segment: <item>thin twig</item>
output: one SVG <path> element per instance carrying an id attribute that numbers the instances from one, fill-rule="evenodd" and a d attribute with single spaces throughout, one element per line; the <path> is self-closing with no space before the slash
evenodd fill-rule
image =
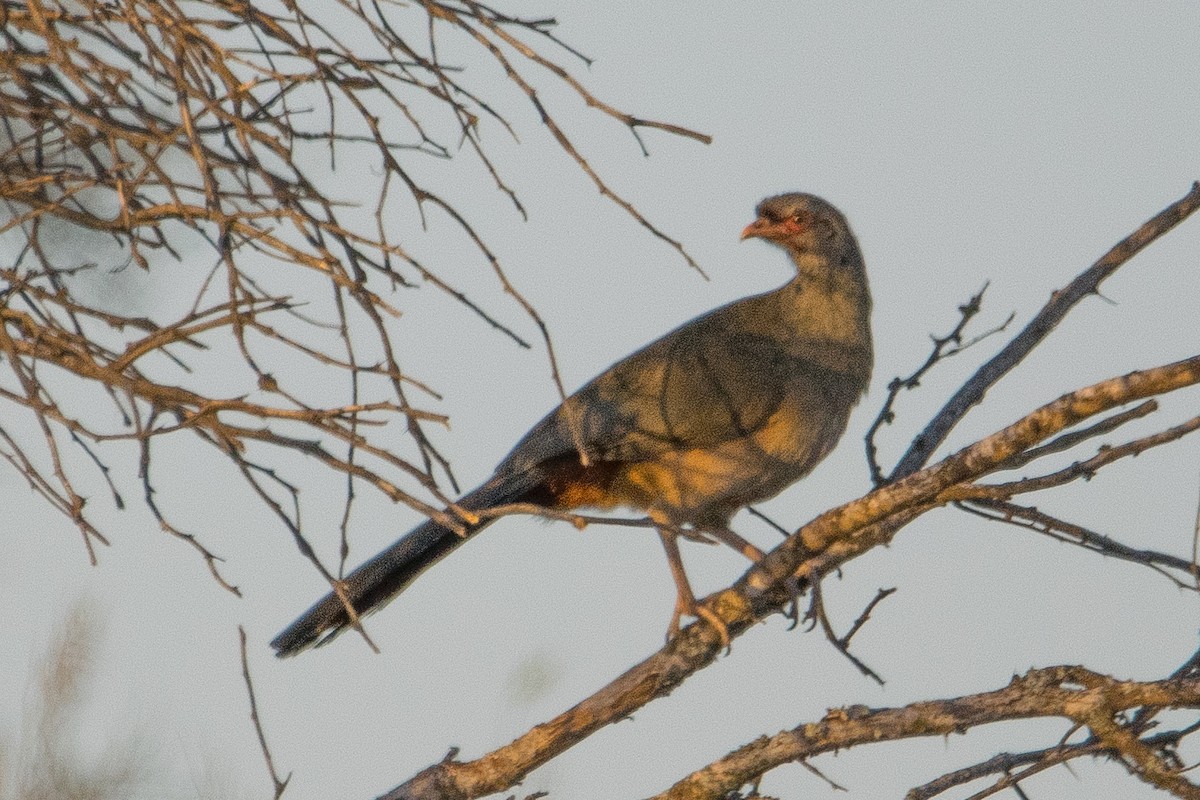
<path id="1" fill-rule="evenodd" d="M 961 352 L 968 346 L 987 336 L 1004 329 L 1012 318 L 999 327 L 976 338 L 967 345 L 963 345 L 963 337 L 969 323 L 981 310 L 983 297 L 988 287 L 987 283 L 964 304 L 958 307 L 960 318 L 952 331 L 944 336 L 931 336 L 933 347 L 925 362 L 907 377 L 895 377 L 888 384 L 886 396 L 879 412 L 865 434 L 866 454 L 873 485 L 881 486 L 885 479 L 878 457 L 877 435 L 883 426 L 892 424 L 895 420 L 894 406 L 901 392 L 918 388 L 921 380 L 931 369 L 943 360 Z"/>
<path id="2" fill-rule="evenodd" d="M 247 651 L 247 636 L 243 627 L 238 625 L 241 667 L 250 707 L 250 716 L 262 754 L 274 787 L 274 799 L 278 800 L 283 794 L 292 775 L 281 779 L 276 769 L 259 715 L 257 702 L 249 669 Z"/>
<path id="3" fill-rule="evenodd" d="M 1075 545 L 1087 550 L 1148 567 L 1161 574 L 1181 589 L 1197 590 L 1198 574 L 1194 564 L 1184 559 L 1161 552 L 1130 547 L 1114 539 L 1079 525 L 1062 520 L 1036 508 L 1023 506 L 1007 501 L 986 499 L 977 501 L 967 501 L 957 504 L 959 508 L 992 521 L 1001 522 L 1028 529 L 1066 543 Z M 1189 576 L 1192 582 L 1182 580 L 1167 570 L 1177 570 Z"/>

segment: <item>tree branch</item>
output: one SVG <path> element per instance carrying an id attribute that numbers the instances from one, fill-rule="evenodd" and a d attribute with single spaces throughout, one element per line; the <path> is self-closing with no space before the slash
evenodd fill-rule
<path id="1" fill-rule="evenodd" d="M 1036 410 L 1006 428 L 921 471 L 817 517 L 759 561 L 731 587 L 704 599 L 706 608 L 721 619 L 731 637 L 738 637 L 764 616 L 780 611 L 795 596 L 796 580 L 811 581 L 893 537 L 897 531 L 928 510 L 948 503 L 947 490 L 1002 468 L 1010 458 L 1087 419 L 1120 405 L 1200 383 L 1200 355 L 1189 359 L 1111 379 L 1070 393 Z M 709 624 L 692 624 L 655 653 L 577 705 L 517 738 L 510 744 L 472 761 L 446 760 L 429 767 L 385 795 L 381 800 L 467 800 L 510 788 L 532 770 L 609 724 L 621 720 L 658 697 L 665 696 L 694 673 L 714 662 L 722 647 L 721 638 Z"/>
<path id="2" fill-rule="evenodd" d="M 1200 796 L 1200 790 L 1181 775 L 1181 769 L 1165 764 L 1156 747 L 1138 736 L 1119 715 L 1139 707 L 1200 708 L 1200 679 L 1193 677 L 1144 682 L 1118 680 L 1075 665 L 1031 670 L 1002 689 L 950 699 L 920 702 L 897 708 L 873 709 L 862 706 L 834 709 L 820 721 L 803 724 L 791 730 L 758 739 L 685 778 L 652 800 L 720 800 L 777 766 L 860 745 L 913 738 L 961 734 L 976 726 L 1009 720 L 1061 717 L 1091 729 L 1100 742 L 1099 747 L 1077 748 L 1073 754 L 1104 753 L 1120 760 L 1142 779 L 1186 799 Z M 908 800 L 930 797 L 948 787 L 940 787 L 935 791 L 920 789 L 909 793 Z M 992 762 L 987 769 L 998 772 L 1008 766 L 1003 762 Z M 983 777 L 983 770 L 969 777 Z"/>
<path id="3" fill-rule="evenodd" d="M 989 389 L 1028 355 L 1062 320 L 1076 304 L 1088 295 L 1097 294 L 1099 285 L 1146 246 L 1175 227 L 1200 207 L 1200 181 L 1185 196 L 1170 205 L 1112 248 L 1091 267 L 1078 276 L 1064 288 L 1053 293 L 1050 300 L 1020 333 L 999 353 L 982 366 L 945 405 L 914 441 L 888 477 L 890 482 L 914 473 L 924 465 L 953 429 L 972 407 L 981 402 Z"/>
<path id="4" fill-rule="evenodd" d="M 466 275 L 470 293 L 413 254 L 428 204 L 441 209 L 478 258 L 490 287 L 540 330 L 556 385 L 563 392 L 548 329 L 459 204 L 471 191 L 454 178 L 452 195 L 437 192 L 439 164 L 465 151 L 523 215 L 525 210 L 484 143 L 491 123 L 516 138 L 517 129 L 473 87 L 499 65 L 525 93 L 507 105 L 533 108 L 574 163 L 640 224 L 687 255 L 613 188 L 563 132 L 555 105 L 537 93 L 547 82 L 581 97 L 610 130 L 654 130 L 703 142 L 707 137 L 681 127 L 628 115 L 596 97 L 554 59 L 572 51 L 551 34 L 555 20 L 508 15 L 470 0 L 424 0 L 416 5 L 335 3 L 314 17 L 301 2 L 268 7 L 245 0 L 220 0 L 202 7 L 140 0 L 114 4 L 97 0 L 0 0 L 0 50 L 5 88 L 0 99 L 0 242 L 12 256 L 0 268 L 0 403 L 26 413 L 26 423 L 7 427 L 0 456 L 80 528 L 90 557 L 98 537 L 75 473 L 96 469 L 119 499 L 124 475 L 106 460 L 123 457 L 110 443 L 188 432 L 221 448 L 234 475 L 241 469 L 234 454 L 254 445 L 263 471 L 273 471 L 298 449 L 348 476 L 342 521 L 347 528 L 356 482 L 435 516 L 445 500 L 437 485 L 455 478 L 425 429 L 447 420 L 409 400 L 411 390 L 441 399 L 430 383 L 407 373 L 388 321 L 406 311 L 421 286 L 443 293 L 485 325 L 527 348 L 529 341 L 501 314 L 473 296 L 481 283 Z M 399 418 L 410 441 L 384 447 L 363 436 L 363 427 Z M 441 61 L 438 42 L 478 43 L 465 67 Z M 216 576 L 216 557 L 149 503 L 161 526 L 198 547 Z M 143 287 L 164 292 L 149 317 L 134 313 Z M 360 169 L 349 186 L 337 160 L 349 152 Z M 331 386 L 352 398 L 335 408 L 323 407 Z M 171 259 L 195 267 L 163 274 Z M 104 301 L 94 299 L 99 282 L 110 283 Z M 153 497 L 142 464 L 143 497 Z"/>

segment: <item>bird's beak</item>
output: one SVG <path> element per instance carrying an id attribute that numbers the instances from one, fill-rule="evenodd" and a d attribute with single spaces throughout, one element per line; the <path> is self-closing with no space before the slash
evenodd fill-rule
<path id="1" fill-rule="evenodd" d="M 772 223 L 763 217 L 759 217 L 753 222 L 745 227 L 739 239 L 743 241 L 750 238 L 762 237 L 772 228 Z"/>
<path id="2" fill-rule="evenodd" d="M 743 230 L 740 239 L 744 241 L 749 238 L 761 238 L 773 241 L 781 241 L 797 235 L 804 230 L 804 226 L 795 219 L 790 217 L 779 221 L 772 220 L 765 217 L 759 217 Z"/>

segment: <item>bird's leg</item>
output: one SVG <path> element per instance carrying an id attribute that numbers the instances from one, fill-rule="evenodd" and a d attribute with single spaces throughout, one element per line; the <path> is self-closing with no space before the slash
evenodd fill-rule
<path id="1" fill-rule="evenodd" d="M 687 614 L 706 621 L 714 627 L 720 637 L 723 649 L 729 649 L 730 643 L 729 632 L 723 620 L 711 610 L 698 603 L 690 586 L 682 560 L 677 540 L 679 533 L 673 526 L 659 525 L 657 529 L 664 548 L 677 590 L 677 597 L 671 621 L 668 628 L 668 640 L 672 639 L 680 632 L 680 620 L 683 614 Z"/>
<path id="2" fill-rule="evenodd" d="M 704 532 L 741 554 L 752 562 L 757 563 L 766 555 L 761 550 L 728 527 L 715 527 L 713 528 L 705 528 Z"/>

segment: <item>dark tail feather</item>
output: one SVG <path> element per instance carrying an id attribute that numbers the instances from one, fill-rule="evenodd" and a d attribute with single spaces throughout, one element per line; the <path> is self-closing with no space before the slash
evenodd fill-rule
<path id="1" fill-rule="evenodd" d="M 346 579 L 345 591 L 356 612 L 360 617 L 379 609 L 396 596 L 424 571 L 489 525 L 493 519 L 485 519 L 476 525 L 467 527 L 464 536 L 430 519 L 357 568 Z M 270 642 L 278 657 L 288 657 L 313 646 L 323 645 L 350 625 L 350 618 L 341 600 L 331 592 L 302 615 Z M 460 499 L 457 504 L 468 510 L 483 509 L 516 501 L 522 493 L 519 489 L 490 482 Z"/>

